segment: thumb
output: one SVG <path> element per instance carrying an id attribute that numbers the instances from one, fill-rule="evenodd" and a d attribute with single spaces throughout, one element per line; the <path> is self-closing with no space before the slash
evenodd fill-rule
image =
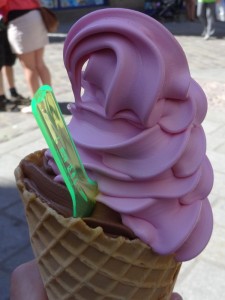
<path id="1" fill-rule="evenodd" d="M 170 300 L 182 300 L 182 297 L 177 293 L 173 293 Z"/>

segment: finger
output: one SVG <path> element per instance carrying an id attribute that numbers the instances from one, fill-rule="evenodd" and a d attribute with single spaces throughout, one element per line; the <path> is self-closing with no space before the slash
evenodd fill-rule
<path id="1" fill-rule="evenodd" d="M 48 300 L 43 284 L 41 278 L 37 265 L 35 260 L 33 260 L 29 262 L 22 265 L 21 265 L 14 270 L 11 277 L 10 300 Z"/>
<path id="2" fill-rule="evenodd" d="M 177 293 L 173 293 L 171 297 L 171 300 L 182 300 L 183 298 Z"/>

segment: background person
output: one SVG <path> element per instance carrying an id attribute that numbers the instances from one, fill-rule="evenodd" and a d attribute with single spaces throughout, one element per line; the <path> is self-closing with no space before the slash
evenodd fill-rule
<path id="1" fill-rule="evenodd" d="M 197 15 L 203 26 L 203 30 L 202 35 L 205 40 L 208 40 L 215 32 L 215 14 L 216 4 L 216 0 L 198 0 L 197 7 Z"/>
<path id="2" fill-rule="evenodd" d="M 196 1 L 194 0 L 185 0 L 186 13 L 187 17 L 188 20 L 193 22 L 194 20 L 195 22 L 196 16 Z"/>
<path id="3" fill-rule="evenodd" d="M 24 103 L 28 101 L 24 97 L 19 94 L 18 93 L 15 87 L 13 69 L 13 65 L 15 64 L 16 56 L 17 55 L 13 54 L 11 50 L 8 42 L 7 35 L 6 26 L 4 22 L 1 13 L 0 15 L 0 111 L 9 111 L 15 108 L 15 105 L 20 104 L 26 104 Z M 3 79 L 3 72 L 6 77 L 7 82 L 9 87 L 10 100 L 6 98 Z"/>
<path id="4" fill-rule="evenodd" d="M 0 66 L 0 112 L 10 111 L 14 109 L 15 107 L 15 105 L 11 103 L 11 101 L 10 100 L 6 98 L 4 91 L 3 80 L 1 68 Z M 1 58 L 1 54 L 0 56 Z"/>
<path id="5" fill-rule="evenodd" d="M 2 73 L 5 75 L 9 90 L 10 98 L 10 100 L 16 104 L 17 105 L 24 105 L 26 106 L 30 102 L 29 98 L 26 98 L 17 92 L 17 88 L 15 87 L 15 83 L 13 66 L 8 63 L 8 61 L 6 61 L 5 64 L 2 69 Z M 8 48 L 7 52 L 7 56 L 9 54 L 10 50 L 10 48 L 6 47 Z"/>
<path id="6" fill-rule="evenodd" d="M 40 4 L 38 0 L 28 0 L 24 1 L 18 0 L 0 0 L 0 8 L 2 9 L 5 20 L 7 20 L 8 27 L 7 31 L 8 35 L 8 39 L 12 50 L 17 56 L 21 62 L 32 98 L 40 85 L 40 81 L 43 84 L 51 85 L 51 78 L 49 70 L 45 63 L 43 58 L 45 45 L 48 44 L 48 38 L 46 29 L 39 11 Z"/>

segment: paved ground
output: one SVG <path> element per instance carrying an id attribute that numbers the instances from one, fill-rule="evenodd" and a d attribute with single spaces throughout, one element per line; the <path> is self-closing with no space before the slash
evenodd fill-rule
<path id="1" fill-rule="evenodd" d="M 197 259 L 184 263 L 175 289 L 182 294 L 185 300 L 220 300 L 224 298 L 225 285 L 224 281 L 225 275 L 225 220 L 224 216 L 225 204 L 225 197 L 223 193 L 225 170 L 225 89 L 225 23 L 217 23 L 217 30 L 219 37 L 205 42 L 200 36 L 201 28 L 199 22 L 191 23 L 183 21 L 179 23 L 166 23 L 167 28 L 173 32 L 184 49 L 188 59 L 192 76 L 201 84 L 207 95 L 209 102 L 209 109 L 204 125 L 208 141 L 208 155 L 213 165 L 215 173 L 215 184 L 210 197 L 214 213 L 214 230 L 212 238 L 207 248 Z M 29 153 L 46 146 L 32 115 L 25 115 L 21 113 L 0 113 L 0 235 L 1 239 L 0 246 L 0 300 L 9 299 L 9 280 L 11 271 L 18 265 L 33 257 L 29 242 L 28 232 L 22 205 L 15 186 L 13 171 L 23 156 Z M 56 96 L 65 112 L 66 106 L 73 98 L 67 76 L 63 66 L 62 56 L 63 42 L 58 38 L 53 38 L 54 42 L 49 45 L 46 50 L 46 60 L 51 71 L 53 79 L 53 85 Z M 26 86 L 20 65 L 16 64 L 15 70 L 16 82 L 20 92 L 28 95 Z M 71 23 L 61 24 L 59 32 L 66 32 Z"/>

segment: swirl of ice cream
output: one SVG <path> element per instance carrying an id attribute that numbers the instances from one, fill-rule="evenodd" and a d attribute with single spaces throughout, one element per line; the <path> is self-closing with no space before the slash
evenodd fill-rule
<path id="1" fill-rule="evenodd" d="M 175 253 L 177 260 L 182 261 L 191 259 L 200 253 L 207 244 L 212 232 L 212 211 L 207 197 L 212 187 L 213 175 L 211 166 L 206 156 L 206 143 L 204 131 L 201 125 L 207 110 L 206 98 L 200 86 L 191 78 L 185 54 L 176 40 L 163 26 L 153 19 L 141 13 L 125 9 L 104 9 L 92 13 L 79 20 L 69 31 L 64 48 L 64 60 L 76 101 L 71 107 L 72 117 L 69 128 L 89 176 L 98 181 L 99 193 L 96 199 L 121 214 L 122 220 L 139 238 L 149 245 L 159 254 Z M 85 63 L 87 63 L 86 71 L 81 71 Z M 84 93 L 80 95 L 83 87 Z"/>

